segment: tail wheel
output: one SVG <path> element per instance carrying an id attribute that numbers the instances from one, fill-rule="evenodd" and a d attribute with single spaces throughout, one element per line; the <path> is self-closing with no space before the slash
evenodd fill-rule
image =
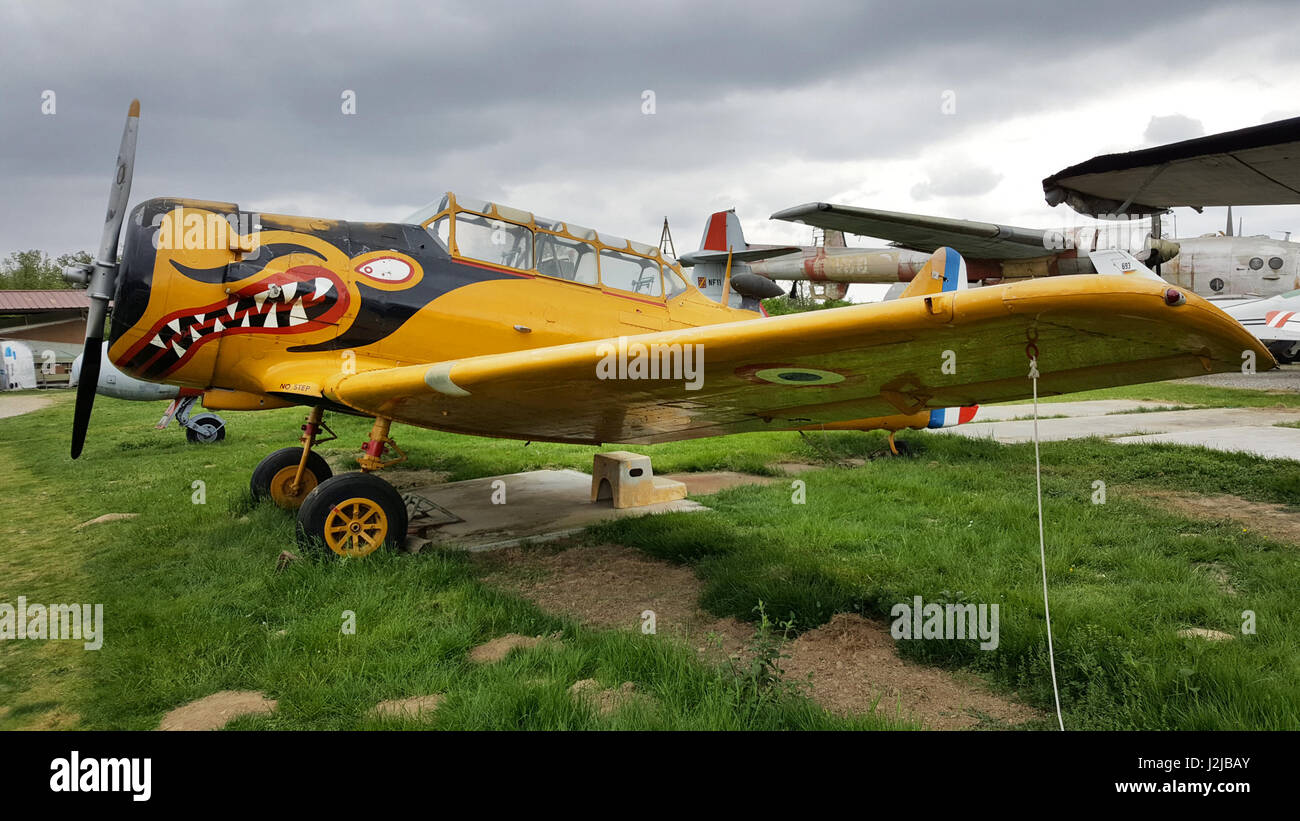
<path id="1" fill-rule="evenodd" d="M 332 471 L 326 461 L 314 451 L 310 452 L 301 480 L 295 490 L 293 486 L 302 454 L 302 447 L 289 447 L 275 451 L 263 459 L 254 470 L 250 482 L 250 489 L 255 499 L 271 498 L 279 507 L 291 510 L 299 508 L 305 499 L 318 485 L 331 477 Z"/>
<path id="2" fill-rule="evenodd" d="M 387 482 L 370 473 L 349 473 L 330 478 L 319 485 L 305 499 L 298 513 L 298 542 L 305 547 L 321 543 L 337 556 L 364 557 L 382 548 L 399 549 L 406 537 L 408 521 L 405 505 L 399 493 Z"/>
<path id="3" fill-rule="evenodd" d="M 191 443 L 210 443 L 222 441 L 225 437 L 225 423 L 218 415 L 209 413 L 203 413 L 191 417 L 186 424 L 186 439 Z"/>

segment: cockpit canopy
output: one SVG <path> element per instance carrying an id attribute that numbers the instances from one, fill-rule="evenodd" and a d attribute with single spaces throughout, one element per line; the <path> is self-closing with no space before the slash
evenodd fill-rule
<path id="1" fill-rule="evenodd" d="M 453 257 L 529 272 L 586 285 L 630 292 L 644 297 L 673 299 L 689 289 L 677 266 L 666 259 L 656 247 L 494 203 L 457 196 L 449 192 L 439 201 L 413 214 L 404 222 L 422 225 Z"/>

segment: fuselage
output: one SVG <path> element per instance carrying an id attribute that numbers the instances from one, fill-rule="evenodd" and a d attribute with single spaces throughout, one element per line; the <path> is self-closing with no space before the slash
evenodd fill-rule
<path id="1" fill-rule="evenodd" d="M 108 360 L 130 377 L 203 391 L 205 408 L 247 410 L 303 405 L 350 409 L 331 401 L 329 387 L 349 375 L 368 371 L 761 318 L 755 311 L 724 306 L 702 294 L 657 248 L 490 203 L 457 200 L 451 196 L 402 223 L 363 223 L 252 213 L 227 203 L 162 198 L 146 201 L 131 212 L 114 305 Z M 952 425 L 971 417 L 941 410 L 844 421 L 843 428 L 894 430 Z"/>
<path id="2" fill-rule="evenodd" d="M 339 374 L 756 318 L 758 313 L 721 306 L 703 296 L 655 248 L 489 204 L 470 204 L 487 212 L 467 210 L 450 197 L 423 221 L 410 223 L 362 223 L 251 213 L 232 204 L 160 198 L 140 204 L 130 216 L 110 339 L 110 360 L 132 377 L 206 390 L 206 406 L 250 409 L 300 403 L 320 404 L 323 387 Z"/>

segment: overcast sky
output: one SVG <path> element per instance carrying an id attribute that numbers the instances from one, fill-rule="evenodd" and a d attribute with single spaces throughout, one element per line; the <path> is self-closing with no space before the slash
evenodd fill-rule
<path id="1" fill-rule="evenodd" d="M 293 12 L 283 3 L 72 3 L 45 0 L 0 6 L 0 181 L 0 255 L 31 247 L 57 253 L 96 246 L 126 106 L 139 96 L 142 116 L 132 204 L 160 194 L 229 201 L 260 212 L 395 221 L 451 189 L 654 244 L 667 215 L 679 253 L 697 246 L 707 213 L 735 206 L 751 242 L 809 242 L 809 228 L 766 220 L 776 209 L 818 200 L 1038 227 L 1066 225 L 1074 214 L 1043 203 L 1041 178 L 1099 153 L 1118 151 L 1300 115 L 1300 50 L 1293 2 L 1091 2 L 1050 9 L 1040 2 L 660 2 L 650 3 L 312 2 Z M 1249 234 L 1300 229 L 1300 208 L 1236 208 Z M 1176 211 L 1179 235 L 1222 229 L 1223 209 Z M 356 115 L 342 113 L 344 91 L 355 93 Z M 41 113 L 46 91 L 54 92 L 55 114 Z M 646 91 L 653 91 L 654 113 L 644 114 Z"/>

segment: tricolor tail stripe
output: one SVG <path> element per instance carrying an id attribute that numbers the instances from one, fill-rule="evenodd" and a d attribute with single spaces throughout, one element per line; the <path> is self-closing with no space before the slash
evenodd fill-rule
<path id="1" fill-rule="evenodd" d="M 978 409 L 978 405 L 963 407 L 954 407 L 935 409 L 930 412 L 930 417 L 927 427 L 932 428 L 948 427 L 967 423 L 973 420 Z"/>
<path id="2" fill-rule="evenodd" d="M 958 290 L 964 273 L 964 267 L 962 259 L 956 250 L 950 247 L 943 247 L 943 251 L 945 255 L 942 292 L 949 292 Z"/>

